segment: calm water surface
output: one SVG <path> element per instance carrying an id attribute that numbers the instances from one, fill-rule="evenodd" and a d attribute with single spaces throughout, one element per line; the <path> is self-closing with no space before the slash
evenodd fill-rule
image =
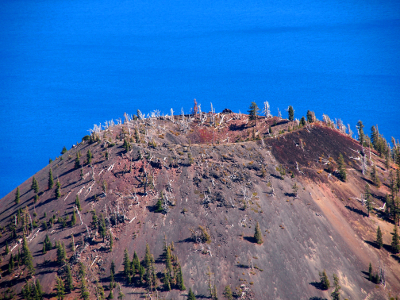
<path id="1" fill-rule="evenodd" d="M 315 111 L 319 119 L 323 113 L 351 124 L 354 132 L 356 122 L 361 118 L 369 134 L 371 125 L 377 124 L 386 138 L 393 136 L 400 139 L 400 100 L 400 3 L 396 1 L 313 1 L 309 0 L 275 1 L 218 0 L 186 1 L 139 0 L 135 1 L 73 1 L 33 1 L 5 0 L 0 2 L 0 118 L 2 125 L 0 132 L 0 197 L 5 195 L 47 164 L 50 157 L 58 156 L 64 144 L 68 148 L 81 139 L 94 124 L 123 116 L 124 112 L 135 113 L 138 108 L 147 113 L 156 108 L 168 114 L 169 109 L 189 111 L 195 97 L 208 112 L 211 101 L 218 112 L 225 108 L 246 112 L 251 101 L 255 101 L 261 106 L 263 101 L 269 101 L 276 116 L 278 107 L 286 117 L 285 108 L 293 104 L 296 117 L 300 118 L 309 109 Z"/>

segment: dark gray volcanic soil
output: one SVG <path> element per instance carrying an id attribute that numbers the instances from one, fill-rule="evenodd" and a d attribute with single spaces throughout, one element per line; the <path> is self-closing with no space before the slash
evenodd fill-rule
<path id="1" fill-rule="evenodd" d="M 39 203 L 33 203 L 34 192 L 30 190 L 31 179 L 20 185 L 21 201 L 19 205 L 13 204 L 15 190 L 1 200 L 0 224 L 6 226 L 18 208 L 28 206 L 31 213 L 36 212 L 38 223 L 48 219 L 53 215 L 70 217 L 77 193 L 82 203 L 82 222 L 90 227 L 92 209 L 108 218 L 118 211 L 126 220 L 109 227 L 114 237 L 114 250 L 108 251 L 108 240 L 104 243 L 93 230 L 89 241 L 86 227 L 78 221 L 76 226 L 63 229 L 59 223 L 47 230 L 40 230 L 29 243 L 36 267 L 36 274 L 49 298 L 54 297 L 55 276 L 60 267 L 55 264 L 56 249 L 42 255 L 42 243 L 47 233 L 53 241 L 63 241 L 67 247 L 68 257 L 73 255 L 69 245 L 73 233 L 79 252 L 84 248 L 80 258 L 88 270 L 87 280 L 92 283 L 98 280 L 107 290 L 111 260 L 116 263 L 119 282 L 127 299 L 144 299 L 145 289 L 132 285 L 128 286 L 122 277 L 123 250 L 127 248 L 131 259 L 135 250 L 142 260 L 147 242 L 156 260 L 156 268 L 160 280 L 166 264 L 162 255 L 164 242 L 174 243 L 174 252 L 182 266 L 186 288 L 192 288 L 199 299 L 208 297 L 207 272 L 210 267 L 221 300 L 224 287 L 230 284 L 233 290 L 244 289 L 243 299 L 309 299 L 313 297 L 329 298 L 332 288 L 328 292 L 318 289 L 319 271 L 326 270 L 333 284 L 332 273 L 338 274 L 341 282 L 343 299 L 386 299 L 388 291 L 399 292 L 399 263 L 385 250 L 378 250 L 363 240 L 372 240 L 376 222 L 385 222 L 376 215 L 367 218 L 360 213 L 364 209 L 354 197 L 358 197 L 365 185 L 358 162 L 351 159 L 360 148 L 357 142 L 336 130 L 319 124 L 270 138 L 265 135 L 269 123 L 260 121 L 254 131 L 260 137 L 265 136 L 264 141 L 245 141 L 253 132 L 251 126 L 245 125 L 244 117 L 231 120 L 236 126 L 224 126 L 218 130 L 204 129 L 194 122 L 187 135 L 181 133 L 179 124 L 164 120 L 157 121 L 156 125 L 141 121 L 117 126 L 100 134 L 102 141 L 96 143 L 82 142 L 35 175 L 39 182 L 41 193 Z M 319 158 L 332 156 L 336 160 L 339 153 L 343 154 L 348 167 L 348 183 L 342 183 L 333 176 L 329 179 Z M 7 269 L 8 255 L 3 255 L 0 292 L 12 285 L 18 293 L 25 282 L 23 267 L 9 275 Z M 370 260 L 377 268 L 380 260 L 385 267 L 387 278 L 386 290 L 366 280 Z M 56 199 L 53 190 L 47 190 L 47 179 L 50 166 L 62 185 L 62 198 Z M 94 155 L 92 167 L 84 165 L 82 179 L 80 169 L 73 169 L 77 151 L 82 153 L 81 164 L 85 161 L 88 148 Z M 168 196 L 170 203 L 167 214 L 155 213 L 154 208 L 161 191 Z M 197 243 L 193 238 L 191 230 L 198 231 L 201 225 L 211 235 L 211 243 Z M 126 154 L 122 147 L 123 138 L 133 138 L 135 128 L 139 129 L 141 143 L 132 143 L 132 150 Z M 186 299 L 187 291 L 165 292 L 159 287 L 158 295 L 160 299 Z M 241 138 L 242 142 L 211 145 L 209 132 L 214 132 L 215 141 L 230 136 L 230 142 Z M 264 243 L 260 246 L 253 241 L 254 229 L 258 221 L 263 235 Z M 4 227 L 0 243 L 3 250 L 7 238 L 11 249 L 17 244 Z M 384 187 L 374 190 L 376 206 L 381 206 L 379 199 L 386 191 Z M 148 187 L 145 194 L 143 183 L 146 174 L 152 178 L 154 187 Z M 272 127 L 275 132 L 287 128 L 290 122 Z M 287 171 L 282 180 L 277 168 L 280 164 Z M 300 189 L 296 198 L 292 187 L 295 182 Z M 80 293 L 77 289 L 66 297 L 72 299 Z M 90 284 L 91 298 L 95 298 L 94 284 Z M 107 139 L 117 143 L 107 149 Z M 108 184 L 106 194 L 101 190 L 104 182 Z M 76 276 L 77 266 L 75 260 L 72 264 Z M 110 155 L 110 160 L 105 159 L 106 150 Z"/>

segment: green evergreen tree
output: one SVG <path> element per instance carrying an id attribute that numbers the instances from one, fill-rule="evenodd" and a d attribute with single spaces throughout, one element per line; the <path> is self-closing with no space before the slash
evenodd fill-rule
<path id="1" fill-rule="evenodd" d="M 148 244 L 146 244 L 146 249 L 144 261 L 144 265 L 146 268 L 150 267 L 151 263 L 152 263 L 152 256 L 150 250 L 150 248 Z"/>
<path id="2" fill-rule="evenodd" d="M 128 278 L 130 269 L 130 262 L 127 249 L 125 247 L 124 254 L 123 264 L 124 268 L 124 275 L 127 279 Z"/>
<path id="3" fill-rule="evenodd" d="M 87 284 L 85 277 L 86 273 L 85 272 L 85 266 L 80 261 L 79 266 L 79 275 L 81 280 L 80 287 L 80 295 L 81 299 L 88 300 L 90 295 L 88 291 Z"/>
<path id="4" fill-rule="evenodd" d="M 166 268 L 169 273 L 170 276 L 172 273 L 172 262 L 171 258 L 172 260 L 171 247 L 169 246 L 167 247 L 166 256 Z"/>
<path id="5" fill-rule="evenodd" d="M 344 183 L 346 181 L 347 177 L 345 165 L 344 159 L 342 154 L 340 152 L 338 159 L 338 170 L 340 181 L 341 179 Z"/>
<path id="6" fill-rule="evenodd" d="M 37 278 L 36 280 L 36 286 L 35 291 L 36 289 L 36 295 L 35 300 L 43 300 L 43 290 L 39 280 Z"/>
<path id="7" fill-rule="evenodd" d="M 212 294 L 211 292 L 212 296 L 212 300 L 218 300 L 218 294 L 217 289 L 215 284 L 213 285 Z"/>
<path id="8" fill-rule="evenodd" d="M 334 290 L 331 294 L 332 300 L 340 300 L 340 292 L 341 286 L 339 284 L 339 279 L 336 274 L 333 274 L 334 284 Z"/>
<path id="9" fill-rule="evenodd" d="M 109 295 L 107 299 L 113 299 L 114 298 L 113 291 L 111 288 Z"/>
<path id="10" fill-rule="evenodd" d="M 35 193 L 37 194 L 39 192 L 39 188 L 38 183 L 35 177 L 33 176 L 32 180 L 31 189 L 34 190 Z"/>
<path id="11" fill-rule="evenodd" d="M 364 126 L 362 122 L 363 121 L 358 121 L 357 125 L 358 133 L 358 139 L 361 145 L 364 145 L 365 137 L 364 132 L 363 130 Z"/>
<path id="12" fill-rule="evenodd" d="M 92 161 L 93 156 L 90 149 L 88 149 L 87 152 L 87 164 L 90 165 Z"/>
<path id="13" fill-rule="evenodd" d="M 76 218 L 75 209 L 73 209 L 73 214 L 72 212 L 70 223 L 71 227 L 75 226 L 76 222 Z"/>
<path id="14" fill-rule="evenodd" d="M 139 274 L 141 266 L 140 261 L 137 255 L 136 251 L 134 251 L 133 259 L 132 260 L 133 268 L 137 274 Z"/>
<path id="15" fill-rule="evenodd" d="M 74 168 L 77 169 L 79 169 L 81 166 L 79 157 L 78 152 L 76 155 Z"/>
<path id="16" fill-rule="evenodd" d="M 57 180 L 56 187 L 55 196 L 58 200 L 61 196 L 61 184 L 59 180 Z"/>
<path id="17" fill-rule="evenodd" d="M 65 154 L 67 152 L 67 148 L 64 146 L 61 152 L 61 155 Z"/>
<path id="18" fill-rule="evenodd" d="M 254 238 L 257 244 L 262 244 L 263 242 L 261 230 L 259 226 L 259 225 L 258 221 L 255 228 Z"/>
<path id="19" fill-rule="evenodd" d="M 163 286 L 165 291 L 170 291 L 171 289 L 171 285 L 170 281 L 171 279 L 169 273 L 170 272 L 166 269 L 165 268 L 164 273 Z"/>
<path id="20" fill-rule="evenodd" d="M 125 149 L 125 153 L 129 152 L 129 151 L 131 148 L 132 147 L 130 143 L 125 139 L 124 140 L 123 148 Z"/>
<path id="21" fill-rule="evenodd" d="M 307 112 L 307 122 L 309 123 L 313 123 L 314 119 L 314 116 L 313 111 L 312 113 L 309 109 Z"/>
<path id="22" fill-rule="evenodd" d="M 119 290 L 118 299 L 121 300 L 123 299 L 125 295 L 123 293 L 121 289 Z"/>
<path id="23" fill-rule="evenodd" d="M 48 235 L 46 233 L 46 235 L 45 239 L 43 243 L 45 252 L 43 253 L 45 253 L 50 250 L 53 249 L 53 246 Z"/>
<path id="24" fill-rule="evenodd" d="M 400 252 L 400 248 L 399 237 L 397 229 L 397 225 L 395 223 L 394 228 L 394 230 L 392 240 L 391 246 L 392 248 L 392 252 L 396 254 Z"/>
<path id="25" fill-rule="evenodd" d="M 372 265 L 373 264 L 369 263 L 369 267 L 368 276 L 369 281 L 373 281 L 373 270 Z"/>
<path id="26" fill-rule="evenodd" d="M 191 289 L 192 288 L 189 289 L 188 298 L 186 299 L 191 300 L 196 300 L 196 299 L 195 295 Z"/>
<path id="27" fill-rule="evenodd" d="M 80 196 L 76 195 L 75 204 L 79 211 L 83 210 L 81 208 L 80 199 L 79 201 L 79 197 Z"/>
<path id="28" fill-rule="evenodd" d="M 29 277 L 30 276 L 34 275 L 35 271 L 35 269 L 33 265 L 33 258 L 28 246 L 28 245 L 25 234 L 23 238 L 22 253 L 22 258 L 23 264 L 27 267 L 28 273 Z"/>
<path id="29" fill-rule="evenodd" d="M 183 274 L 182 273 L 181 267 L 179 264 L 178 269 L 177 278 L 176 282 L 177 280 L 177 285 L 178 289 L 182 291 L 186 290 L 186 288 L 184 284 Z"/>
<path id="30" fill-rule="evenodd" d="M 223 294 L 225 298 L 229 300 L 233 300 L 233 296 L 232 291 L 229 285 L 228 284 L 225 288 L 224 292 Z"/>
<path id="31" fill-rule="evenodd" d="M 59 265 L 63 265 L 66 261 L 66 253 L 64 243 L 59 242 L 56 244 L 57 250 L 57 262 Z"/>
<path id="32" fill-rule="evenodd" d="M 17 190 L 15 194 L 15 198 L 14 200 L 16 204 L 19 204 L 20 200 L 20 191 L 18 186 L 17 189 Z"/>
<path id="33" fill-rule="evenodd" d="M 319 273 L 320 279 L 320 285 L 321 289 L 326 290 L 328 290 L 330 286 L 330 283 L 327 275 L 325 269 L 324 271 Z"/>
<path id="34" fill-rule="evenodd" d="M 8 270 L 10 274 L 14 269 L 14 259 L 12 254 L 11 252 L 8 265 Z"/>
<path id="35" fill-rule="evenodd" d="M 53 188 L 54 182 L 53 173 L 52 175 L 52 170 L 50 167 L 49 173 L 48 184 L 48 188 L 49 190 Z"/>
<path id="36" fill-rule="evenodd" d="M 299 126 L 300 125 L 301 126 L 305 126 L 306 125 L 306 121 L 304 116 L 302 116 L 300 120 Z"/>
<path id="37" fill-rule="evenodd" d="M 255 121 L 255 125 L 256 125 L 258 113 L 260 109 L 259 109 L 258 105 L 254 102 L 252 102 L 249 108 L 249 112 L 248 110 L 249 115 L 249 119 L 250 121 L 254 120 Z"/>
<path id="38" fill-rule="evenodd" d="M 381 184 L 377 173 L 376 167 L 375 163 L 374 165 L 371 172 L 371 180 L 373 181 L 374 185 L 378 187 L 379 188 Z"/>
<path id="39" fill-rule="evenodd" d="M 376 243 L 379 249 L 381 249 L 383 245 L 382 233 L 380 228 L 378 225 L 377 234 Z"/>
<path id="40" fill-rule="evenodd" d="M 368 213 L 368 218 L 370 215 L 370 211 L 371 211 L 373 207 L 372 204 L 372 200 L 370 198 L 370 192 L 368 184 L 366 184 L 365 189 L 365 194 L 366 206 Z"/>
<path id="41" fill-rule="evenodd" d="M 163 206 L 162 208 L 162 203 L 161 199 L 158 199 L 157 203 L 156 204 L 155 210 L 153 210 L 157 213 L 160 213 L 164 211 Z"/>
<path id="42" fill-rule="evenodd" d="M 288 109 L 288 115 L 289 121 L 293 121 L 294 119 L 294 110 L 292 106 L 289 106 Z"/>
<path id="43" fill-rule="evenodd" d="M 5 255 L 8 255 L 9 253 L 9 248 L 7 240 L 6 242 L 5 251 Z"/>
<path id="44" fill-rule="evenodd" d="M 56 283 L 55 290 L 56 288 L 57 299 L 60 300 L 64 299 L 65 294 L 65 290 L 64 283 L 62 279 L 56 275 Z"/>
<path id="45" fill-rule="evenodd" d="M 68 294 L 69 293 L 74 290 L 73 281 L 73 280 L 70 266 L 67 263 L 67 268 L 65 278 L 65 290 Z"/>

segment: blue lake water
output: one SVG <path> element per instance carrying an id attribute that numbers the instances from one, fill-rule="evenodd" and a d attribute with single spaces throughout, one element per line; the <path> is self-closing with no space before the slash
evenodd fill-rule
<path id="1" fill-rule="evenodd" d="M 0 197 L 5 195 L 46 165 L 50 157 L 58 156 L 64 144 L 69 148 L 83 137 L 94 124 L 121 117 L 125 111 L 132 114 L 138 109 L 146 113 L 158 108 L 167 114 L 171 107 L 179 113 L 182 107 L 188 113 L 195 97 L 205 111 L 209 111 L 211 101 L 218 112 L 225 108 L 245 112 L 253 100 L 261 106 L 264 100 L 269 102 L 275 116 L 279 107 L 285 117 L 287 105 L 293 105 L 297 119 L 312 109 L 320 119 L 323 113 L 351 124 L 353 131 L 358 120 L 363 120 L 367 134 L 375 123 L 387 139 L 400 137 L 400 1 L 358 1 L 323 0 L 255 1 L 243 0 L 219 1 L 137 0 L 133 1 L 89 0 L 39 0 L 35 1 L 3 0 L 0 4 L 0 118 L 2 126 L 0 133 Z"/>

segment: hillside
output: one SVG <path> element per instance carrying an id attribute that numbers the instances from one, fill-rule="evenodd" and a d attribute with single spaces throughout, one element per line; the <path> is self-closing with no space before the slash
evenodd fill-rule
<path id="1" fill-rule="evenodd" d="M 46 298 L 56 298 L 56 275 L 65 278 L 66 264 L 71 267 L 75 290 L 65 295 L 66 299 L 80 298 L 79 262 L 85 265 L 90 299 L 101 298 L 101 288 L 109 295 L 111 261 L 115 263 L 115 277 L 114 299 L 121 290 L 125 299 L 186 299 L 190 287 L 198 299 L 211 298 L 208 288 L 215 285 L 219 299 L 223 299 L 223 291 L 229 284 L 237 299 L 329 299 L 333 289 L 333 272 L 339 277 L 342 299 L 388 299 L 388 294 L 400 295 L 400 257 L 392 252 L 391 242 L 394 222 L 382 207 L 390 190 L 390 170 L 396 175 L 397 166 L 391 161 L 387 170 L 384 158 L 375 151 L 365 148 L 329 121 L 315 121 L 304 125 L 276 117 L 270 118 L 258 117 L 256 123 L 248 120 L 248 115 L 228 113 L 172 116 L 153 115 L 142 119 L 125 115 L 125 122 L 109 122 L 106 129 L 95 126 L 92 133 L 34 175 L 39 187 L 36 200 L 31 178 L 19 186 L 19 204 L 15 203 L 16 189 L 0 200 L 1 209 L 0 220 L 1 230 L 0 247 L 2 253 L 0 295 L 7 296 L 11 289 L 22 299 L 21 289 L 29 282 L 40 281 Z M 131 261 L 135 251 L 144 266 L 147 243 L 155 262 L 147 262 L 149 275 L 141 279 L 139 272 L 135 272 L 129 283 L 124 273 L 124 252 L 126 248 Z M 36 272 L 30 277 L 25 266 L 16 266 L 9 272 L 10 254 L 5 254 L 6 242 L 14 257 L 21 248 L 24 231 Z M 57 249 L 42 252 L 46 234 L 52 243 L 64 242 L 67 260 L 57 263 Z M 166 244 L 172 252 L 171 292 L 163 286 L 167 257 Z M 384 273 L 384 280 L 377 284 L 368 279 L 369 262 L 376 273 L 380 268 Z M 332 286 L 327 292 L 321 288 L 319 273 L 325 269 Z M 370 215 L 362 201 L 367 183 L 371 192 L 372 208 Z M 340 153 L 344 158 L 346 181 L 339 180 L 338 163 Z M 375 242 L 378 224 L 383 232 L 383 247 L 379 250 Z M 263 243 L 257 245 L 254 234 L 257 221 L 261 230 Z M 369 174 L 376 168 L 381 187 L 374 185 Z M 186 290 L 178 290 L 180 268 Z M 54 177 L 54 186 L 48 189 L 49 169 Z M 367 170 L 362 174 L 362 162 L 364 152 Z M 56 195 L 56 181 L 60 182 L 60 196 Z M 70 221 L 74 211 L 77 219 L 75 226 Z M 80 201 L 81 211 L 76 208 L 76 197 Z M 102 231 L 102 218 L 106 229 Z M 113 243 L 110 251 L 110 235 Z M 92 157 L 88 160 L 89 149 Z"/>

